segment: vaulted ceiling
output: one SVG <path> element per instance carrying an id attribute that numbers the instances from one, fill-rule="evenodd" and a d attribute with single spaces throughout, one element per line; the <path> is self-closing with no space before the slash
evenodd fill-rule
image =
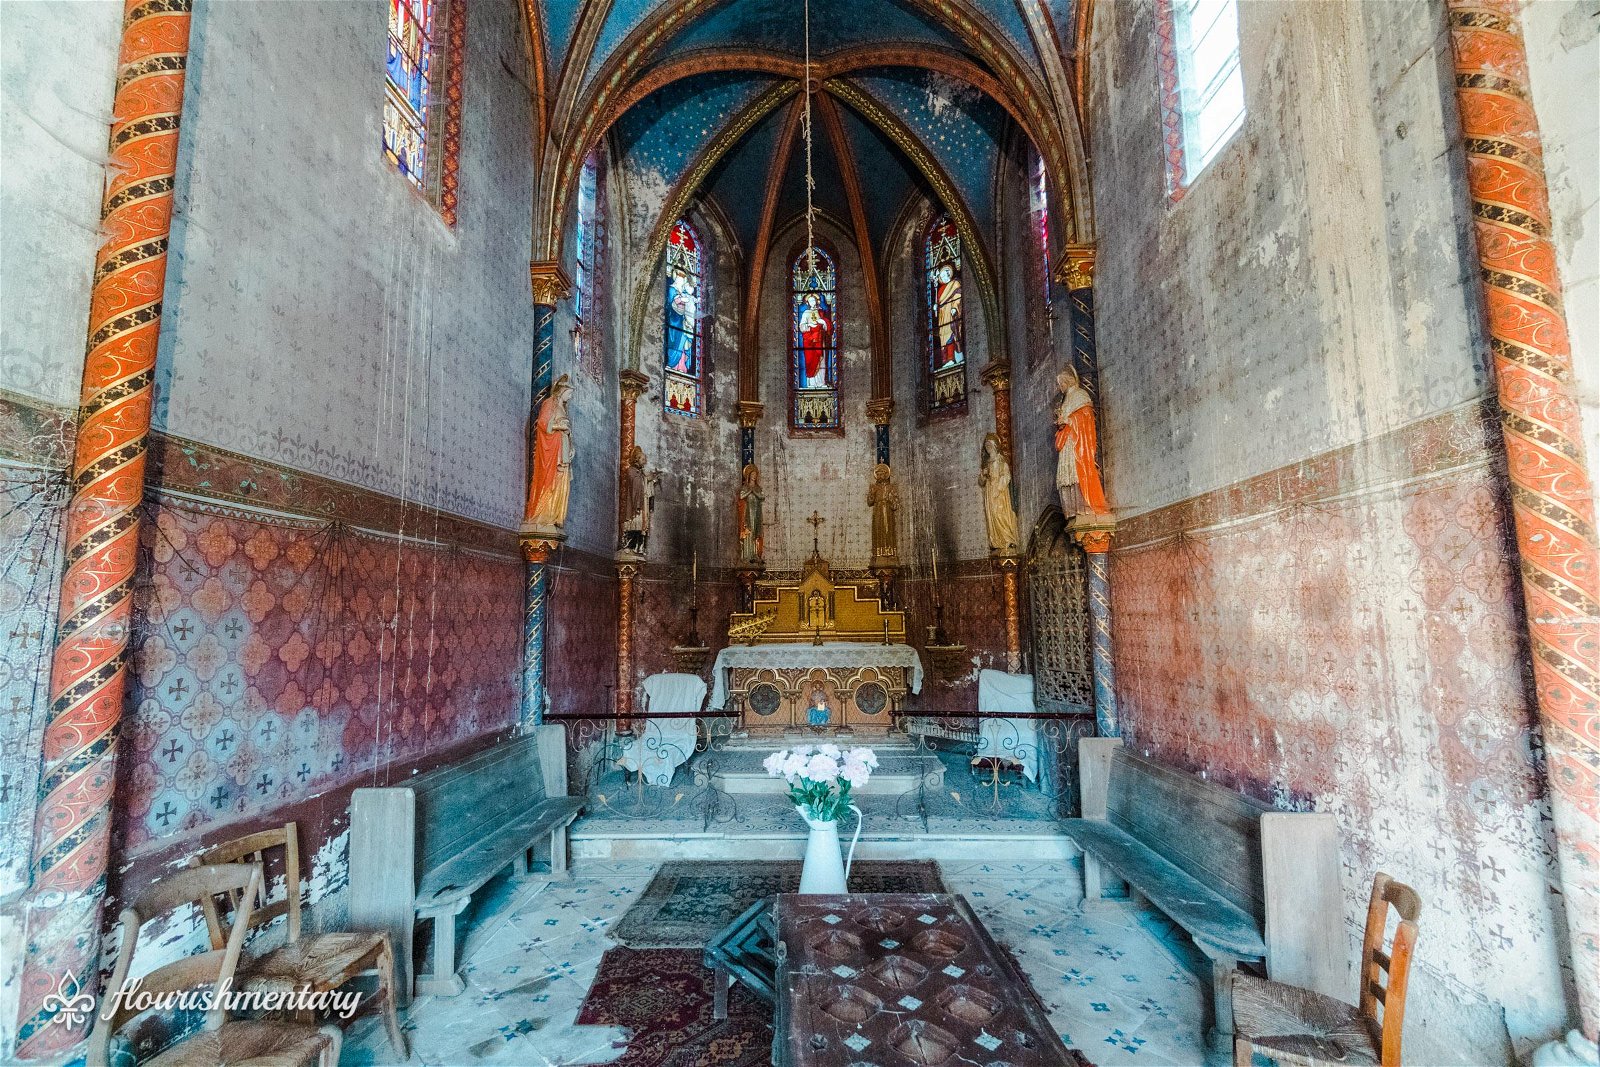
<path id="1" fill-rule="evenodd" d="M 993 228 L 992 180 L 1001 149 L 1019 128 L 1044 157 L 1055 217 L 1064 220 L 1068 239 L 1088 237 L 1086 178 L 1074 93 L 1076 39 L 1088 0 L 810 0 L 810 39 L 815 107 L 813 135 L 818 205 L 879 249 L 913 190 L 948 208 L 981 250 Z M 803 145 L 796 136 L 806 36 L 801 0 L 525 0 L 531 22 L 543 157 L 535 239 L 542 258 L 557 250 L 582 160 L 607 132 L 632 172 L 653 175 L 668 192 L 667 215 L 704 196 L 717 201 L 746 256 L 760 253 L 763 234 L 779 229 L 803 208 Z"/>

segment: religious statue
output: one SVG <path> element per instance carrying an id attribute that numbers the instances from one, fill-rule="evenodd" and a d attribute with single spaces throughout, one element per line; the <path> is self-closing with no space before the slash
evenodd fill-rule
<path id="1" fill-rule="evenodd" d="M 564 524 L 569 505 L 571 476 L 574 454 L 568 405 L 573 388 L 567 375 L 563 374 L 555 382 L 549 395 L 539 407 L 534 430 L 534 458 L 525 526 L 544 529 L 559 529 Z"/>
<path id="2" fill-rule="evenodd" d="M 1092 400 L 1082 386 L 1075 370 L 1069 366 L 1056 377 L 1061 399 L 1056 414 L 1055 446 L 1059 453 L 1056 482 L 1064 513 L 1071 515 L 1086 508 L 1090 511 L 1104 514 L 1110 511 L 1105 496 L 1097 459 L 1097 434 Z"/>
<path id="3" fill-rule="evenodd" d="M 961 281 L 955 272 L 953 264 L 947 261 L 939 265 L 935 273 L 935 300 L 938 352 L 936 370 L 956 365 L 964 359 L 962 334 L 962 304 Z"/>
<path id="4" fill-rule="evenodd" d="M 825 299 L 818 293 L 807 293 L 798 323 L 803 359 L 803 372 L 801 388 L 826 388 L 829 384 L 827 376 L 827 357 L 832 349 L 834 328 L 831 314 Z"/>
<path id="5" fill-rule="evenodd" d="M 823 628 L 828 625 L 826 597 L 818 590 L 813 589 L 807 601 L 806 612 L 806 621 L 807 627 L 815 631 Z"/>
<path id="6" fill-rule="evenodd" d="M 695 363 L 695 344 L 698 333 L 698 298 L 694 282 L 683 270 L 674 271 L 669 282 L 667 321 L 667 368 L 692 377 L 698 373 Z"/>
<path id="7" fill-rule="evenodd" d="M 642 447 L 634 445 L 622 474 L 622 549 L 642 555 L 646 551 L 651 525 L 654 501 L 661 473 L 645 471 L 646 456 Z"/>
<path id="8" fill-rule="evenodd" d="M 763 507 L 764 494 L 761 487 L 759 471 L 755 464 L 749 463 L 743 468 L 741 485 L 737 498 L 737 510 L 740 562 L 744 564 L 757 564 L 761 562 L 764 552 L 764 530 Z"/>
<path id="9" fill-rule="evenodd" d="M 979 482 L 983 492 L 983 507 L 989 544 L 992 552 L 1003 557 L 1018 553 L 1018 520 L 1011 496 L 1011 472 L 997 435 L 991 432 L 985 437 L 982 447 Z"/>
<path id="10" fill-rule="evenodd" d="M 886 463 L 877 463 L 873 472 L 873 483 L 869 488 L 867 500 L 872 512 L 871 527 L 872 555 L 874 562 L 897 560 L 896 527 L 896 516 L 898 505 L 898 491 L 891 479 L 891 469 Z"/>

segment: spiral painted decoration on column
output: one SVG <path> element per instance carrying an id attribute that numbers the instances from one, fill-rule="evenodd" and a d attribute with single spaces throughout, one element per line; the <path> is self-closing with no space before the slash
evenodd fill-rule
<path id="1" fill-rule="evenodd" d="M 89 1020 L 60 1018 L 63 992 L 93 992 L 110 835 L 117 727 L 122 714 L 133 583 L 160 322 L 190 27 L 191 0 L 129 0 L 125 9 L 101 218 L 102 243 L 94 271 L 67 534 L 67 550 L 51 679 L 51 704 L 45 734 L 18 1040 L 18 1052 L 31 1059 L 66 1048 L 81 1038 Z"/>
<path id="2" fill-rule="evenodd" d="M 1100 736 L 1120 736 L 1120 728 L 1115 693 L 1114 671 L 1111 642 L 1111 607 L 1109 593 L 1109 552 L 1104 549 L 1086 552 L 1091 640 L 1092 672 L 1097 730 Z"/>
<path id="3" fill-rule="evenodd" d="M 1534 675 L 1579 1000 L 1586 1036 L 1595 1039 L 1600 986 L 1600 730 L 1600 570 L 1597 566 L 1595 512 L 1573 384 L 1573 363 L 1551 230 L 1549 199 L 1538 128 L 1530 94 L 1526 52 L 1514 0 L 1449 0 L 1449 17 L 1468 176 L 1505 445 Z"/>

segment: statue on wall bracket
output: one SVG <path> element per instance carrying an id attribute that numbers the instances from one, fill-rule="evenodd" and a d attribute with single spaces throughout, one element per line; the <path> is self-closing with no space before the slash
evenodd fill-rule
<path id="1" fill-rule="evenodd" d="M 568 405 L 573 389 L 568 375 L 563 374 L 555 382 L 550 393 L 540 405 L 535 423 L 533 468 L 523 533 L 564 539 L 564 525 L 569 507 L 572 469 L 575 456 Z"/>
<path id="2" fill-rule="evenodd" d="M 1012 474 L 997 434 L 990 433 L 985 436 L 982 447 L 979 477 L 979 484 L 982 490 L 983 510 L 991 554 L 1000 557 L 1016 556 L 1019 552 L 1018 535 L 1018 519 L 1012 499 Z"/>
<path id="3" fill-rule="evenodd" d="M 1070 515 L 1086 511 L 1098 514 L 1110 514 L 1103 487 L 1097 457 L 1097 432 L 1092 399 L 1083 387 L 1075 370 L 1069 366 L 1056 376 L 1060 397 L 1055 418 L 1056 431 L 1054 443 L 1059 455 L 1056 482 L 1063 512 Z"/>
<path id="4" fill-rule="evenodd" d="M 898 563 L 896 524 L 898 505 L 898 490 L 892 480 L 892 472 L 888 464 L 879 462 L 873 467 L 873 482 L 868 491 L 867 501 L 871 510 L 871 535 L 872 561 L 874 566 L 892 565 Z"/>
<path id="5" fill-rule="evenodd" d="M 741 471 L 741 483 L 736 502 L 739 544 L 739 560 L 742 567 L 757 568 L 762 565 L 764 553 L 764 520 L 763 507 L 764 495 L 760 482 L 760 471 L 754 463 L 747 463 Z"/>
<path id="6" fill-rule="evenodd" d="M 660 471 L 646 472 L 646 455 L 642 447 L 634 445 L 623 473 L 623 504 L 621 512 L 624 516 L 621 535 L 621 550 L 643 557 L 647 550 L 649 536 L 651 531 L 654 506 L 661 479 Z"/>

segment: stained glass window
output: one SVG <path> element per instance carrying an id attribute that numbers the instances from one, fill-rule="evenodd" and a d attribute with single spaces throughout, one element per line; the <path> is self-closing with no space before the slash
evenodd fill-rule
<path id="1" fill-rule="evenodd" d="M 424 187 L 426 155 L 428 110 L 432 93 L 432 21 L 434 0 L 389 0 L 389 19 L 383 137 L 385 157 L 420 190 Z"/>
<path id="2" fill-rule="evenodd" d="M 679 219 L 670 233 L 666 253 L 664 380 L 664 410 L 692 417 L 701 414 L 703 394 L 703 248 L 697 232 L 687 221 Z"/>
<path id="3" fill-rule="evenodd" d="M 1046 174 L 1042 154 L 1034 156 L 1034 172 L 1030 195 L 1030 213 L 1034 224 L 1035 238 L 1037 242 L 1042 269 L 1044 306 L 1047 314 L 1051 303 L 1051 271 L 1049 241 L 1049 222 Z"/>
<path id="4" fill-rule="evenodd" d="M 821 248 L 813 247 L 796 254 L 791 265 L 791 350 L 791 427 L 800 430 L 833 430 L 841 427 L 838 387 L 837 269 L 834 260 Z"/>
<path id="5" fill-rule="evenodd" d="M 1175 159 L 1169 151 L 1168 166 L 1169 193 L 1180 195 L 1241 128 L 1246 109 L 1241 69 L 1237 0 L 1166 0 L 1158 12 L 1163 38 L 1161 74 L 1165 100 L 1163 124 L 1181 130 L 1181 150 Z"/>
<path id="6" fill-rule="evenodd" d="M 600 279 L 598 268 L 602 242 L 601 228 L 597 217 L 599 160 L 597 151 L 587 159 L 580 173 L 578 191 L 574 267 L 575 312 L 574 343 L 576 362 L 578 368 L 596 379 L 600 376 L 600 320 L 597 314 L 597 291 Z"/>
<path id="7" fill-rule="evenodd" d="M 966 397 L 965 319 L 962 285 L 961 240 L 955 225 L 948 215 L 939 215 L 931 220 L 925 235 L 925 257 L 929 390 L 929 409 L 931 413 L 954 412 L 964 408 Z"/>

